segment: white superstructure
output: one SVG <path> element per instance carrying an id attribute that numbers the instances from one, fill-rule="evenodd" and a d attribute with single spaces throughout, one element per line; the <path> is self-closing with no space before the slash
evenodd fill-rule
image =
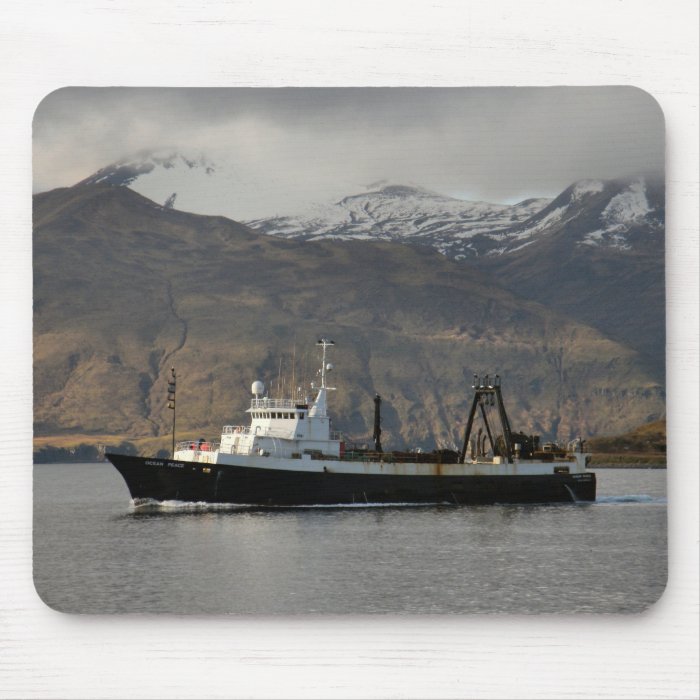
<path id="1" fill-rule="evenodd" d="M 190 461 L 216 461 L 214 451 L 221 459 L 217 460 L 226 463 L 225 455 L 272 457 L 280 459 L 300 459 L 304 456 L 321 456 L 340 458 L 342 454 L 343 444 L 340 434 L 331 431 L 331 420 L 327 411 L 327 393 L 336 390 L 326 384 L 327 373 L 333 369 L 333 365 L 327 362 L 327 349 L 334 345 L 333 341 L 323 338 L 316 343 L 323 348 L 322 366 L 319 371 L 320 386 L 311 385 L 316 394 L 314 400 L 305 399 L 271 398 L 263 396 L 265 389 L 261 381 L 254 382 L 252 386 L 253 399 L 246 412 L 250 417 L 250 425 L 224 425 L 219 446 L 208 443 L 184 442 L 178 444 L 174 458 Z"/>

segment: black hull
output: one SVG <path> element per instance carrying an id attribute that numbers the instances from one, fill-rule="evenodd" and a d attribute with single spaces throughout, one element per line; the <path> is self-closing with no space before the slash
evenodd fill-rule
<path id="1" fill-rule="evenodd" d="M 149 500 L 218 503 L 265 506 L 336 505 L 387 503 L 414 504 L 445 503 L 457 505 L 476 505 L 502 503 L 562 503 L 595 501 L 596 481 L 594 473 L 515 476 L 412 476 L 349 474 L 263 469 L 229 465 L 208 464 L 107 454 L 108 458 L 124 478 L 134 501 Z"/>

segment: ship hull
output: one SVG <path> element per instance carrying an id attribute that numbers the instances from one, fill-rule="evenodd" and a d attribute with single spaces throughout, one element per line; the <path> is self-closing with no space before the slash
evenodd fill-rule
<path id="1" fill-rule="evenodd" d="M 374 504 L 425 504 L 480 505 L 502 503 L 558 503 L 595 501 L 596 475 L 590 472 L 569 474 L 485 475 L 412 475 L 349 473 L 260 468 L 231 464 L 204 463 L 107 454 L 107 457 L 123 477 L 135 503 L 150 501 L 175 501 L 268 506 L 296 506 Z"/>

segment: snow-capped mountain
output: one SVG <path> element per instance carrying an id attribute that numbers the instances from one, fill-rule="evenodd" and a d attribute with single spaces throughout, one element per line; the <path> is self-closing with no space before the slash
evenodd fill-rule
<path id="1" fill-rule="evenodd" d="M 585 180 L 575 183 L 554 199 L 529 199 L 514 205 L 461 201 L 414 187 L 388 186 L 378 190 L 345 198 L 335 204 L 317 207 L 304 216 L 270 218 L 245 222 L 254 230 L 283 237 L 316 240 L 331 238 L 389 240 L 429 245 L 454 260 L 513 253 L 566 227 L 571 236 L 571 245 L 628 249 L 645 237 L 662 235 L 664 223 L 663 187 L 641 177 L 631 180 L 617 181 Z"/>
<path id="2" fill-rule="evenodd" d="M 583 180 L 573 184 L 552 200 L 529 200 L 512 206 L 458 201 L 415 188 L 389 187 L 344 199 L 329 207 L 319 207 L 304 217 L 287 217 L 247 222 L 250 227 L 269 234 L 306 239 L 351 238 L 388 239 L 433 247 L 448 257 L 486 273 L 497 283 L 524 299 L 530 299 L 570 317 L 579 319 L 635 349 L 661 378 L 663 374 L 665 341 L 664 284 L 665 203 L 663 179 L 656 175 L 615 180 Z"/>
<path id="3" fill-rule="evenodd" d="M 514 205 L 465 201 L 445 196 L 422 188 L 397 185 L 388 185 L 376 190 L 346 197 L 336 203 L 316 206 L 305 215 L 253 220 L 244 222 L 253 229 L 266 234 L 309 240 L 334 239 L 357 239 L 382 240 L 428 244 L 449 257 L 459 258 L 479 253 L 478 242 L 481 237 L 510 229 L 515 224 L 526 221 L 549 203 L 549 199 L 529 199 Z"/>
<path id="4" fill-rule="evenodd" d="M 230 161 L 218 163 L 201 154 L 194 156 L 168 149 L 157 151 L 145 151 L 101 169 L 78 184 L 104 183 L 128 187 L 163 206 L 199 214 L 225 216 L 241 222 L 260 233 L 303 240 L 344 239 L 393 241 L 430 246 L 450 258 L 460 260 L 513 254 L 561 231 L 565 231 L 569 246 L 626 250 L 651 244 L 662 235 L 664 224 L 664 201 L 663 182 L 651 176 L 624 180 L 584 180 L 574 183 L 553 200 L 542 198 L 528 199 L 514 205 L 460 200 L 415 186 L 376 183 L 370 190 L 353 194 L 332 202 L 312 205 L 301 214 L 272 216 L 252 219 L 239 215 L 247 195 L 256 187 L 258 198 L 263 184 L 244 177 Z M 270 212 L 278 206 L 270 194 Z"/>
<path id="5" fill-rule="evenodd" d="M 494 254 L 473 260 L 473 264 L 513 292 L 594 326 L 609 337 L 634 348 L 659 377 L 663 377 L 665 362 L 665 297 L 664 293 L 665 203 L 663 179 L 656 175 L 620 180 L 579 182 L 568 188 L 539 213 L 505 233 Z"/>
<path id="6" fill-rule="evenodd" d="M 612 249 L 625 251 L 663 244 L 665 210 L 663 182 L 656 177 L 640 177 L 627 180 L 586 180 L 575 183 L 563 192 L 543 209 L 529 219 L 491 237 L 498 244 L 488 253 L 494 255 L 514 253 L 546 237 L 550 237 L 560 232 L 565 233 L 569 246 Z"/>

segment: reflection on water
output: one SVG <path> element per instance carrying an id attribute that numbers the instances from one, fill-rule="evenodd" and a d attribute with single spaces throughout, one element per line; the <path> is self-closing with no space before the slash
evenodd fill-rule
<path id="1" fill-rule="evenodd" d="M 599 497 L 596 503 L 504 506 L 352 506 L 316 508 L 271 508 L 175 503 L 131 506 L 125 484 L 109 464 L 35 466 L 34 580 L 39 594 L 51 607 L 72 612 L 254 613 L 258 614 L 335 613 L 632 612 L 643 610 L 660 597 L 667 580 L 665 470 L 602 470 L 598 473 Z"/>

